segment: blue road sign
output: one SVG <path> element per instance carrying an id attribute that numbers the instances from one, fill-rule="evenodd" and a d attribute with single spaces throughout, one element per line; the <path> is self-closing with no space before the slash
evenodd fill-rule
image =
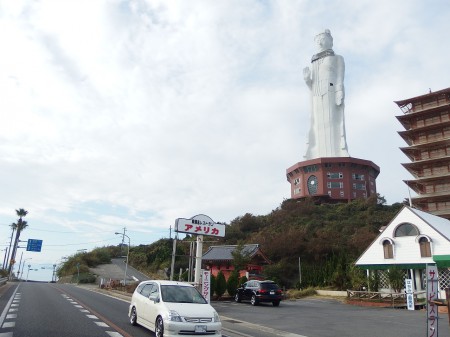
<path id="1" fill-rule="evenodd" d="M 40 240 L 32 239 L 28 239 L 27 247 L 27 251 L 31 251 L 40 252 L 42 247 L 42 242 L 44 241 Z"/>

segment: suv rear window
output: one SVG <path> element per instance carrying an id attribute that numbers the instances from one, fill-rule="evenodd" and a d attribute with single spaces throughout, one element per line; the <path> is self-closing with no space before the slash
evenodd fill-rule
<path id="1" fill-rule="evenodd" d="M 261 289 L 271 290 L 272 289 L 279 289 L 278 285 L 275 283 L 261 283 L 260 286 L 261 284 Z"/>

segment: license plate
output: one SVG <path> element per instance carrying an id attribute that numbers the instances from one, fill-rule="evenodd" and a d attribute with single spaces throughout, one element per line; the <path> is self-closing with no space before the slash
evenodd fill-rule
<path id="1" fill-rule="evenodd" d="M 270 295 L 275 295 L 275 291 L 270 291 Z"/>
<path id="2" fill-rule="evenodd" d="M 196 325 L 195 328 L 195 333 L 203 333 L 207 332 L 207 326 L 205 325 Z"/>

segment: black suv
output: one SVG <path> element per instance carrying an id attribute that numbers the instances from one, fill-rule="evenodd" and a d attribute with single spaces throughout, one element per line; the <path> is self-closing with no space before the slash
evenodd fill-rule
<path id="1" fill-rule="evenodd" d="M 235 297 L 235 302 L 240 302 L 243 300 L 250 300 L 252 305 L 257 305 L 261 302 L 272 302 L 273 306 L 279 306 L 280 302 L 282 299 L 282 291 L 276 283 L 272 281 L 268 280 L 262 281 L 254 280 L 250 280 L 243 284 L 237 290 Z"/>

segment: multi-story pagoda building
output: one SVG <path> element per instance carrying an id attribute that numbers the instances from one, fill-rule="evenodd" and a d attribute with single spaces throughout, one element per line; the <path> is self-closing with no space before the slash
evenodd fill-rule
<path id="1" fill-rule="evenodd" d="M 401 150 L 412 162 L 402 164 L 412 175 L 415 179 L 403 180 L 418 195 L 411 198 L 412 205 L 419 209 L 450 220 L 450 88 L 442 90 L 395 102 L 404 114 L 396 117 L 406 130 L 398 132 L 408 145 L 407 147 L 402 147 Z"/>
<path id="2" fill-rule="evenodd" d="M 314 37 L 318 48 L 318 53 L 313 55 L 310 66 L 303 70 L 304 79 L 310 91 L 311 99 L 311 111 L 310 128 L 308 136 L 307 151 L 302 160 L 286 170 L 287 179 L 291 186 L 291 199 L 298 199 L 312 197 L 320 202 L 344 202 L 359 198 L 368 198 L 376 193 L 376 178 L 380 171 L 379 167 L 370 161 L 351 157 L 348 152 L 346 140 L 344 116 L 344 75 L 345 67 L 343 57 L 335 54 L 332 48 L 333 44 L 333 39 L 328 29 Z"/>

